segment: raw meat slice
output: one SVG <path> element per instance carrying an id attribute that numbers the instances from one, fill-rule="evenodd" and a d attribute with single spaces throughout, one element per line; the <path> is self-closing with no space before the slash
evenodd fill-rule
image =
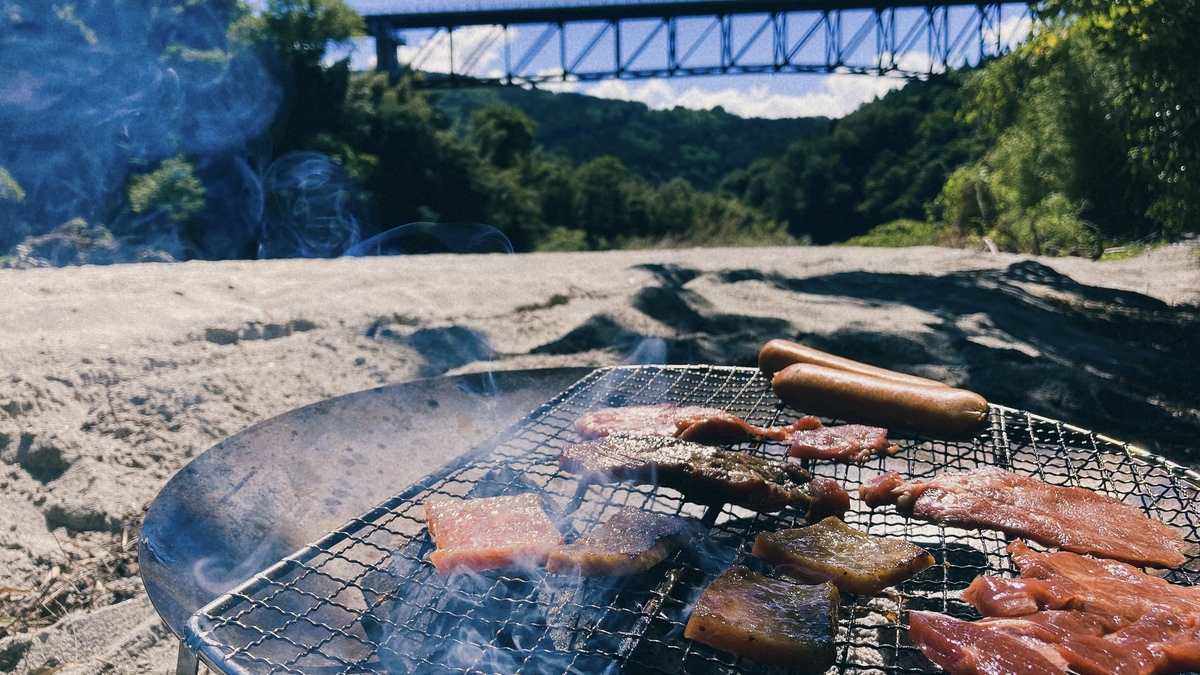
<path id="1" fill-rule="evenodd" d="M 685 627 L 684 636 L 718 649 L 766 663 L 813 673 L 823 673 L 833 664 L 835 653 L 834 639 L 837 631 L 839 593 L 831 583 L 808 585 L 789 580 L 767 577 L 742 566 L 734 566 L 712 581 L 701 594 Z"/>
<path id="2" fill-rule="evenodd" d="M 551 553 L 547 561 L 547 571 L 556 574 L 577 574 L 585 576 L 609 576 L 635 574 L 651 568 L 693 537 L 700 529 L 699 522 L 691 518 L 647 511 L 632 507 L 626 507 L 600 525 L 571 543 Z"/>
<path id="3" fill-rule="evenodd" d="M 795 431 L 821 426 L 818 418 L 806 416 L 789 425 L 773 427 L 761 427 L 750 424 L 740 417 L 721 409 L 701 406 L 677 406 L 673 404 L 653 404 L 606 408 L 588 412 L 580 416 L 574 423 L 577 432 L 586 439 L 594 439 L 613 433 L 621 433 L 669 436 L 700 443 L 719 445 L 741 443 L 760 438 L 782 441 Z"/>
<path id="4" fill-rule="evenodd" d="M 592 480 L 621 481 L 660 485 L 678 490 L 689 499 L 698 503 L 717 505 L 728 503 L 763 512 L 779 511 L 788 506 L 807 508 L 823 517 L 840 508 L 843 514 L 850 498 L 840 486 L 823 480 L 819 491 L 810 490 L 811 474 L 796 464 L 763 459 L 749 454 L 662 436 L 614 434 L 564 448 L 559 455 L 559 466 Z M 814 496 L 820 496 L 820 501 L 814 503 Z"/>
<path id="5" fill-rule="evenodd" d="M 437 549 L 430 554 L 431 561 L 441 573 L 471 572 L 508 567 L 514 565 L 539 565 L 545 562 L 550 553 L 562 544 L 561 534 L 547 516 L 537 495 L 528 493 L 520 495 L 457 500 L 453 499 L 424 501 L 425 520 Z"/>
<path id="6" fill-rule="evenodd" d="M 1069 552 L 1039 553 L 1018 541 L 1010 545 L 1009 551 L 1020 570 L 1021 579 L 977 578 L 961 597 L 986 616 L 981 621 L 967 622 L 934 614 L 910 613 L 910 636 L 930 659 L 953 673 L 1025 673 L 1024 664 L 1048 661 L 1058 669 L 1053 672 L 1086 675 L 1171 675 L 1200 668 L 1200 588 L 1174 585 L 1120 561 L 1099 560 Z M 1003 667 L 992 664 L 990 670 L 974 669 L 981 658 L 1007 658 L 1021 656 Z"/>
<path id="7" fill-rule="evenodd" d="M 787 438 L 790 443 L 789 456 L 802 459 L 824 459 L 849 463 L 862 463 L 873 455 L 888 456 L 896 453 L 900 448 L 889 441 L 886 429 L 858 424 L 846 424 L 831 426 L 820 426 L 815 428 L 794 431 Z"/>
<path id="8" fill-rule="evenodd" d="M 1140 509 L 1112 497 L 1081 488 L 1056 486 L 1037 479 L 989 466 L 972 470 L 946 473 L 928 480 L 905 481 L 895 472 L 886 473 L 860 486 L 860 496 L 870 508 L 891 503 L 910 515 L 944 525 L 995 529 L 1077 553 L 1097 555 L 1134 564 L 1173 567 L 1183 564 L 1194 546 L 1187 543 L 1178 531 L 1145 515 Z"/>
<path id="9" fill-rule="evenodd" d="M 829 580 L 841 591 L 863 595 L 874 595 L 884 588 L 897 584 L 932 566 L 935 560 L 926 550 L 899 538 L 875 536 L 849 526 L 836 517 L 829 517 L 812 526 L 765 533 L 758 536 L 753 546 L 753 555 L 775 566 L 777 571 L 810 584 Z"/>
<path id="10" fill-rule="evenodd" d="M 1016 637 L 967 621 L 936 613 L 914 611 L 909 613 L 910 637 L 929 659 L 953 675 L 1002 675 L 1019 673 L 1023 675 L 1064 675 L 1064 670 L 1038 648 Z"/>

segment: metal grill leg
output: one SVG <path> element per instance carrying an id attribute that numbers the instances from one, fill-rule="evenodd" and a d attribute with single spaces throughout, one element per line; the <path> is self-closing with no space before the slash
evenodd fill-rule
<path id="1" fill-rule="evenodd" d="M 184 640 L 180 638 L 177 658 L 176 675 L 198 675 L 199 665 L 199 657 L 188 648 Z"/>

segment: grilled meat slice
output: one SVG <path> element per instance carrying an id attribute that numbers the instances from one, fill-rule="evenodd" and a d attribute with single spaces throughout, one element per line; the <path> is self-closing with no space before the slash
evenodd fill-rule
<path id="1" fill-rule="evenodd" d="M 834 663 L 839 599 L 838 589 L 829 583 L 811 585 L 761 575 L 742 566 L 734 566 L 712 581 L 701 594 L 685 627 L 684 636 L 718 649 L 766 663 L 813 673 L 823 673 Z"/>
<path id="2" fill-rule="evenodd" d="M 822 459 L 850 463 L 863 463 L 873 455 L 888 456 L 896 453 L 900 448 L 889 441 L 886 429 L 858 424 L 846 424 L 831 426 L 821 426 L 810 429 L 797 430 L 788 435 L 787 440 L 790 441 L 789 456 L 804 459 Z"/>
<path id="3" fill-rule="evenodd" d="M 567 447 L 561 451 L 558 463 L 564 469 L 598 481 L 626 481 L 664 486 L 678 490 L 689 500 L 710 505 L 731 504 L 762 512 L 775 512 L 789 506 L 808 509 L 811 514 L 830 515 L 829 511 L 845 512 L 850 500 L 844 489 L 827 479 L 822 480 L 819 489 L 812 489 L 814 480 L 810 473 L 796 464 L 763 459 L 743 452 L 727 450 L 664 436 L 615 434 Z"/>
<path id="4" fill-rule="evenodd" d="M 1185 562 L 1187 553 L 1193 549 L 1174 528 L 1148 517 L 1138 508 L 1111 497 L 1082 488 L 1055 486 L 1034 478 L 991 467 L 984 467 L 973 470 L 947 473 L 928 480 L 906 481 L 894 472 L 885 473 L 860 486 L 860 496 L 871 508 L 891 503 L 912 516 L 945 525 L 994 529 L 1073 552 L 1100 556 L 1139 565 L 1175 567 Z"/>
<path id="5" fill-rule="evenodd" d="M 775 566 L 778 572 L 809 583 L 829 581 L 841 591 L 863 595 L 874 595 L 884 588 L 897 584 L 932 566 L 935 560 L 926 550 L 899 538 L 875 536 L 849 526 L 836 517 L 829 517 L 812 526 L 765 533 L 758 536 L 753 547 L 753 555 Z"/>
<path id="6" fill-rule="evenodd" d="M 574 422 L 575 429 L 585 439 L 597 438 L 613 433 L 621 433 L 671 436 L 685 440 L 715 445 L 735 444 L 764 438 L 783 442 L 794 431 L 819 427 L 821 422 L 814 417 L 806 416 L 789 425 L 762 427 L 752 425 L 739 416 L 717 408 L 694 406 L 677 406 L 673 404 L 652 404 L 607 408 L 586 412 Z"/>
<path id="7" fill-rule="evenodd" d="M 633 507 L 626 507 L 583 536 L 551 553 L 546 563 L 547 571 L 554 574 L 577 574 L 585 576 L 610 576 L 634 574 L 650 569 L 692 538 L 701 528 L 699 522 L 691 518 L 647 511 Z"/>
<path id="8" fill-rule="evenodd" d="M 471 572 L 508 567 L 512 565 L 538 565 L 545 562 L 551 552 L 563 543 L 561 535 L 544 511 L 540 497 L 528 492 L 522 495 L 467 499 L 443 499 L 426 501 L 423 505 L 427 527 L 437 548 L 430 555 L 430 560 L 441 573 Z"/>

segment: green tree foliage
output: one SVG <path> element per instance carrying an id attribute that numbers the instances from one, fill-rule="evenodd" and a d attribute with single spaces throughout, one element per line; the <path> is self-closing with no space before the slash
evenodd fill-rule
<path id="1" fill-rule="evenodd" d="M 790 234 L 824 244 L 844 240 L 893 219 L 924 219 L 926 205 L 933 200 L 948 176 L 960 165 L 979 153 L 980 144 L 968 125 L 957 119 L 957 81 L 951 77 L 939 77 L 926 82 L 913 82 L 831 124 L 827 133 L 815 133 L 790 144 L 780 156 L 761 159 L 743 170 L 731 173 L 722 184 L 722 188 L 779 222 L 787 223 Z"/>
<path id="2" fill-rule="evenodd" d="M 528 154 L 533 148 L 536 123 L 521 112 L 508 106 L 494 104 L 478 110 L 471 115 L 469 126 L 471 136 L 476 143 L 483 158 L 498 169 L 505 169 L 513 167 L 520 157 Z"/>
<path id="3" fill-rule="evenodd" d="M 147 173 L 134 175 L 130 180 L 127 187 L 130 208 L 137 215 L 156 209 L 162 212 L 172 221 L 180 224 L 185 223 L 202 212 L 206 205 L 204 186 L 194 174 L 192 166 L 182 155 L 162 161 L 159 167 Z"/>
<path id="4" fill-rule="evenodd" d="M 989 149 L 978 161 L 961 169 L 947 182 L 935 205 L 935 213 L 966 239 L 988 239 L 1001 249 L 1038 253 L 1098 256 L 1111 243 L 1174 236 L 1196 229 L 1200 185 L 1192 174 L 1200 159 L 1200 73 L 1193 44 L 1200 27 L 1200 5 L 1194 0 L 1107 2 L 1064 0 L 1045 4 L 1035 34 L 1019 48 L 972 75 L 963 91 L 967 94 L 965 117 L 993 139 Z"/>
<path id="5" fill-rule="evenodd" d="M 436 102 L 456 126 L 465 127 L 476 110 L 500 103 L 520 110 L 537 123 L 534 140 L 550 153 L 564 156 L 579 165 L 607 154 L 616 158 L 630 171 L 656 186 L 680 177 L 701 190 L 714 190 L 725 175 L 766 155 L 775 154 L 779 148 L 828 126 L 825 118 L 773 119 L 744 119 L 721 110 L 695 111 L 679 107 L 669 110 L 652 110 L 642 103 L 595 98 L 573 93 L 558 93 L 514 87 L 448 90 L 437 94 Z"/>
<path id="6" fill-rule="evenodd" d="M 1113 86 L 1101 103 L 1124 131 L 1134 189 L 1144 193 L 1148 204 L 1145 215 L 1151 228 L 1169 236 L 1200 229 L 1200 180 L 1196 175 L 1200 165 L 1200 61 L 1196 47 L 1200 29 L 1200 0 L 1050 0 L 1043 9 L 1042 16 L 1050 28 L 1065 24 L 1063 32 L 1067 41 L 1083 42 L 1091 46 L 1113 76 Z"/>

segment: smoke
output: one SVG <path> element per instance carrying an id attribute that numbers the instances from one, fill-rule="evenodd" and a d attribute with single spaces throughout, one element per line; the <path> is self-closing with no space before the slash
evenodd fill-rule
<path id="1" fill-rule="evenodd" d="M 398 255 L 432 253 L 513 253 L 514 249 L 510 241 L 502 232 L 491 226 L 475 223 L 440 223 L 420 222 L 402 225 L 370 238 L 346 250 L 344 255 L 350 257 L 373 255 Z"/>
<path id="2" fill-rule="evenodd" d="M 151 170 L 165 159 L 178 156 L 198 157 L 201 164 L 237 161 L 253 163 L 253 145 L 272 121 L 281 92 L 254 49 L 231 38 L 231 21 L 241 16 L 239 6 L 230 2 L 118 2 L 114 0 L 88 0 L 58 4 L 41 1 L 3 0 L 0 24 L 0 165 L 19 188 L 19 198 L 0 198 L 0 252 L 7 251 L 26 238 L 44 235 L 74 218 L 108 226 L 119 241 L 137 237 L 149 228 L 151 245 L 167 247 L 169 256 L 187 256 L 172 218 L 131 211 L 123 190 L 131 173 Z M 153 230 L 171 228 L 171 236 L 158 236 Z"/>
<path id="3" fill-rule="evenodd" d="M 120 0 L 84 0 L 56 5 L 42 0 L 0 0 L 0 243 L 0 254 L 16 254 L 7 264 L 30 266 L 158 260 L 353 256 L 448 252 L 513 252 L 505 235 L 487 225 L 410 223 L 364 240 L 362 232 L 377 232 L 364 191 L 339 163 L 317 152 L 296 152 L 271 160 L 270 130 L 284 94 L 272 68 L 274 52 L 239 36 L 254 35 L 249 7 L 234 0 L 124 2 Z"/>

